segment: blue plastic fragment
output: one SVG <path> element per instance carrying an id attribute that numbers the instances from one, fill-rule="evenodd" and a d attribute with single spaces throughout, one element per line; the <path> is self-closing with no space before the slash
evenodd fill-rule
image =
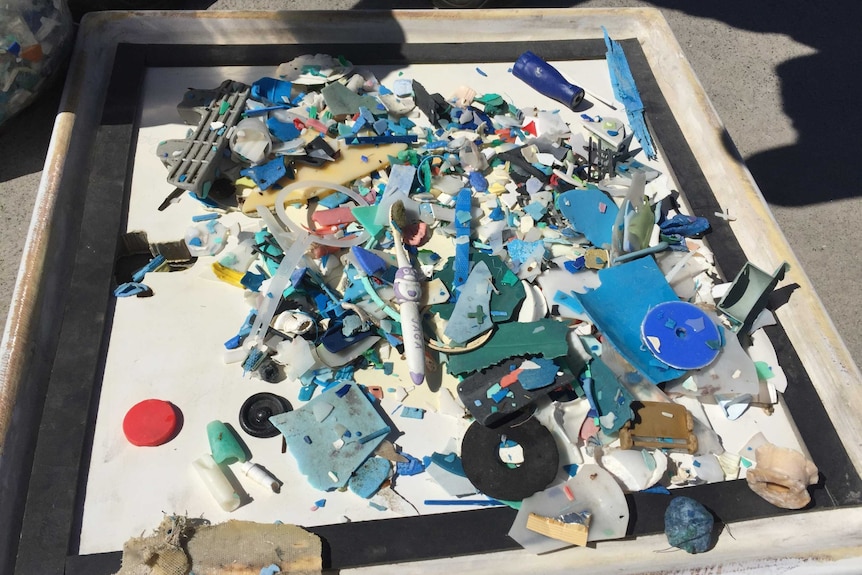
<path id="1" fill-rule="evenodd" d="M 278 157 L 273 160 L 261 165 L 249 167 L 240 171 L 241 175 L 251 178 L 262 191 L 268 189 L 274 185 L 287 174 L 285 162 L 283 157 Z"/>
<path id="2" fill-rule="evenodd" d="M 652 307 L 668 301 L 678 301 L 678 297 L 666 280 L 664 275 L 651 256 L 603 269 L 598 272 L 601 287 L 584 293 L 574 293 L 595 326 L 632 366 L 653 383 L 662 383 L 682 376 L 685 372 L 662 364 L 642 344 L 639 318 L 643 318 Z"/>
<path id="3" fill-rule="evenodd" d="M 380 119 L 373 122 L 373 128 L 375 132 L 379 135 L 384 135 L 389 129 L 389 122 L 385 119 Z M 401 135 L 400 133 L 395 135 Z"/>
<path id="4" fill-rule="evenodd" d="M 710 224 L 706 218 L 679 214 L 662 222 L 659 226 L 662 233 L 668 235 L 678 235 L 686 237 L 692 237 L 703 233 L 710 229 Z"/>
<path id="5" fill-rule="evenodd" d="M 669 544 L 693 554 L 708 551 L 711 543 L 714 524 L 714 519 L 712 515 L 702 504 L 688 497 L 675 497 L 671 501 L 665 513 L 665 531 Z"/>
<path id="6" fill-rule="evenodd" d="M 640 491 L 646 493 L 661 494 L 666 495 L 670 495 L 670 491 L 665 486 L 658 484 Z"/>
<path id="7" fill-rule="evenodd" d="M 303 385 L 300 389 L 298 396 L 299 401 L 307 401 L 311 400 L 315 390 L 318 386 L 317 384 L 313 382 L 307 385 Z"/>
<path id="8" fill-rule="evenodd" d="M 273 104 L 284 104 L 290 100 L 292 86 L 291 82 L 275 79 L 276 78 L 262 77 L 252 84 L 250 91 L 252 98 Z"/>
<path id="9" fill-rule="evenodd" d="M 400 414 L 401 417 L 409 418 L 414 419 L 424 419 L 425 410 L 420 408 L 404 406 Z"/>
<path id="10" fill-rule="evenodd" d="M 412 476 L 424 472 L 425 468 L 423 461 L 409 454 L 402 452 L 401 455 L 407 459 L 407 462 L 396 462 L 396 474 L 403 476 Z"/>
<path id="11" fill-rule="evenodd" d="M 220 214 L 216 213 L 209 213 L 205 214 L 201 214 L 193 216 L 192 219 L 193 222 L 198 222 L 214 220 L 220 218 Z"/>
<path id="12" fill-rule="evenodd" d="M 272 564 L 268 566 L 261 569 L 259 575 L 275 575 L 282 572 L 279 566 L 275 564 Z"/>
<path id="13" fill-rule="evenodd" d="M 159 254 L 144 266 L 135 272 L 132 277 L 132 282 L 141 282 L 147 273 L 154 271 L 164 264 L 166 260 L 163 255 Z"/>
<path id="14" fill-rule="evenodd" d="M 117 287 L 113 292 L 115 297 L 125 297 L 136 296 L 150 291 L 150 288 L 144 284 L 137 282 L 126 282 Z"/>
<path id="15" fill-rule="evenodd" d="M 488 216 L 491 221 L 500 221 L 504 219 L 505 215 L 502 209 L 498 206 L 491 211 Z"/>
<path id="16" fill-rule="evenodd" d="M 524 212 L 535 220 L 538 221 L 547 213 L 547 209 L 539 202 L 532 202 L 524 207 Z"/>
<path id="17" fill-rule="evenodd" d="M 325 507 L 326 503 L 326 499 L 320 499 L 316 501 L 315 501 L 314 505 L 319 508 L 321 508 Z"/>
<path id="18" fill-rule="evenodd" d="M 264 352 L 254 347 L 249 353 L 242 365 L 243 369 L 243 375 L 245 375 L 249 372 L 252 371 L 258 367 L 265 357 Z"/>
<path id="19" fill-rule="evenodd" d="M 581 271 L 585 269 L 585 260 L 584 256 L 580 256 L 574 260 L 569 260 L 564 263 L 564 268 L 571 273 L 575 273 Z"/>
<path id="20" fill-rule="evenodd" d="M 414 143 L 418 141 L 418 137 L 415 135 L 406 135 L 402 136 L 390 135 L 376 136 L 347 136 L 343 139 L 347 145 L 364 145 L 373 144 L 396 143 Z"/>
<path id="21" fill-rule="evenodd" d="M 389 461 L 381 457 L 371 457 L 364 462 L 360 467 L 356 469 L 348 484 L 349 489 L 359 496 L 367 499 L 374 495 L 386 479 L 388 479 L 391 468 Z"/>
<path id="22" fill-rule="evenodd" d="M 469 250 L 470 246 L 469 242 L 471 227 L 470 219 L 472 206 L 472 191 L 468 188 L 463 188 L 458 194 L 455 207 L 456 217 L 454 223 L 456 233 L 455 244 L 454 274 L 453 285 L 453 297 L 456 301 L 461 287 L 466 283 L 470 270 Z"/>
<path id="23" fill-rule="evenodd" d="M 573 229 L 581 233 L 595 246 L 608 249 L 611 245 L 613 229 L 619 209 L 611 198 L 593 185 L 584 190 L 570 190 L 557 197 L 556 204 L 557 209 L 566 217 Z"/>
<path id="24" fill-rule="evenodd" d="M 350 249 L 356 261 L 356 262 L 365 274 L 370 275 L 375 275 L 391 266 L 382 258 L 376 254 L 359 246 L 355 246 Z"/>
<path id="25" fill-rule="evenodd" d="M 554 361 L 541 357 L 536 357 L 527 361 L 538 366 L 538 368 L 529 369 L 524 367 L 527 362 L 521 363 L 521 371 L 518 375 L 518 381 L 525 390 L 534 390 L 546 387 L 554 382 L 559 368 Z"/>
<path id="26" fill-rule="evenodd" d="M 357 431 L 356 434 L 359 439 L 359 444 L 365 444 L 387 435 L 391 432 L 391 428 L 388 426 L 384 426 L 372 432 L 365 435 L 362 434 L 362 432 Z"/>
<path id="27" fill-rule="evenodd" d="M 248 313 L 236 336 L 227 341 L 224 345 L 226 349 L 235 349 L 241 346 L 243 342 L 250 332 L 256 317 L 256 310 L 253 309 Z"/>
<path id="28" fill-rule="evenodd" d="M 241 285 L 253 292 L 259 292 L 262 284 L 268 277 L 264 274 L 258 274 L 248 270 L 240 280 Z"/>
<path id="29" fill-rule="evenodd" d="M 577 464 L 566 464 L 568 465 L 563 465 L 563 470 L 567 473 L 569 477 L 574 477 L 576 474 L 579 467 L 579 465 Z"/>
<path id="30" fill-rule="evenodd" d="M 301 135 L 301 131 L 291 122 L 282 122 L 272 117 L 266 120 L 267 129 L 274 137 L 284 142 L 288 142 L 297 138 Z"/>
<path id="31" fill-rule="evenodd" d="M 430 457 L 430 462 L 425 462 L 426 469 L 431 462 L 437 465 L 449 472 L 462 477 L 466 477 L 460 457 L 456 453 L 442 454 L 435 451 Z"/>
<path id="32" fill-rule="evenodd" d="M 469 181 L 471 186 L 475 191 L 483 193 L 488 191 L 489 184 L 486 178 L 481 172 L 477 171 L 472 171 L 469 175 Z"/>
<path id="33" fill-rule="evenodd" d="M 720 352 L 722 337 L 719 328 L 705 312 L 695 305 L 681 301 L 665 302 L 654 307 L 648 312 L 642 322 L 641 329 L 644 343 L 659 360 L 673 367 L 686 370 L 703 368 L 713 362 Z"/>
<path id="34" fill-rule="evenodd" d="M 543 240 L 537 240 L 533 242 L 528 242 L 515 238 L 506 243 L 506 248 L 511 258 L 518 263 L 522 263 L 527 261 L 541 248 L 544 254 L 544 244 Z"/>
<path id="35" fill-rule="evenodd" d="M 607 48 L 606 57 L 612 85 L 616 99 L 624 105 L 630 126 L 648 158 L 655 159 L 656 155 L 651 136 L 645 122 L 644 113 L 644 107 L 633 76 L 621 45 L 609 37 L 606 29 L 602 27 Z"/>
<path id="36" fill-rule="evenodd" d="M 336 191 L 336 192 L 330 194 L 325 197 L 318 200 L 318 205 L 328 208 L 332 208 L 337 207 L 346 202 L 349 198 L 345 193 Z"/>

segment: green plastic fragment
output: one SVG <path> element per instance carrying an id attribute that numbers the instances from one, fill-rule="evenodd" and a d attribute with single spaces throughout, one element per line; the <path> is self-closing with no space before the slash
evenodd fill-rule
<path id="1" fill-rule="evenodd" d="M 776 376 L 769 364 L 765 362 L 761 361 L 755 361 L 754 363 L 756 370 L 757 375 L 759 380 L 767 380 Z"/>
<path id="2" fill-rule="evenodd" d="M 376 237 L 380 234 L 384 227 L 382 224 L 375 224 L 378 209 L 378 205 L 371 205 L 369 206 L 360 206 L 352 208 L 351 211 L 356 220 L 372 237 Z"/>
<path id="3" fill-rule="evenodd" d="M 432 183 L 432 177 L 430 164 L 426 162 L 420 165 L 420 178 L 422 183 L 422 187 L 427 191 L 431 189 Z"/>
<path id="4" fill-rule="evenodd" d="M 497 292 L 492 292 L 490 302 L 491 318 L 494 323 L 500 323 L 510 321 L 517 306 L 522 302 L 526 295 L 523 285 L 518 279 L 498 257 L 480 252 L 471 252 L 470 260 L 474 267 L 478 262 L 485 262 L 489 269 Z M 454 280 L 454 258 L 449 258 L 440 271 L 435 274 L 451 291 Z M 451 315 L 454 305 L 450 303 L 431 305 L 431 313 L 437 313 L 444 319 L 448 319 Z"/>
<path id="5" fill-rule="evenodd" d="M 246 451 L 240 443 L 239 439 L 233 431 L 230 426 L 219 420 L 213 420 L 208 424 L 206 429 L 211 453 L 214 460 L 220 464 L 224 463 L 228 464 L 236 462 L 244 463 L 248 459 Z"/>
<path id="6" fill-rule="evenodd" d="M 310 106 L 308 109 L 308 113 L 310 118 L 313 119 L 317 119 L 318 117 L 318 110 L 316 106 Z"/>
<path id="7" fill-rule="evenodd" d="M 473 351 L 448 356 L 448 371 L 453 374 L 460 374 L 479 371 L 510 357 L 539 354 L 548 359 L 554 359 L 566 355 L 568 348 L 567 340 L 568 324 L 549 318 L 544 318 L 534 322 L 525 323 L 513 322 L 498 324 L 496 332 L 485 344 Z"/>
<path id="8" fill-rule="evenodd" d="M 481 96 L 474 98 L 474 101 L 481 103 L 487 106 L 500 106 L 504 104 L 504 99 L 500 95 L 493 93 L 488 93 Z"/>
<path id="9" fill-rule="evenodd" d="M 352 115 L 358 113 L 360 107 L 364 107 L 370 110 L 376 110 L 377 100 L 371 96 L 365 95 L 360 96 L 339 82 L 332 82 L 321 90 L 328 110 L 335 116 Z"/>
<path id="10" fill-rule="evenodd" d="M 219 115 L 223 115 L 226 111 L 230 109 L 230 105 L 228 101 L 224 101 L 220 103 L 219 111 Z"/>

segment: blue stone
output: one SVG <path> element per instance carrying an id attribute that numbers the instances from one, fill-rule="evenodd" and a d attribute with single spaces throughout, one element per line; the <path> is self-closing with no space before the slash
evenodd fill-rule
<path id="1" fill-rule="evenodd" d="M 675 497 L 670 503 L 665 513 L 665 531 L 669 544 L 693 554 L 707 551 L 710 547 L 714 522 L 712 514 L 700 503 L 687 497 Z"/>

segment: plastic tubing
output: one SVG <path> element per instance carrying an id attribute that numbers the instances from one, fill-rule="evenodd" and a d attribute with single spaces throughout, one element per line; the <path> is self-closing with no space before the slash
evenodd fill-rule
<path id="1" fill-rule="evenodd" d="M 343 193 L 355 201 L 362 207 L 370 204 L 358 193 L 346 187 L 337 184 L 321 181 L 302 181 L 291 184 L 280 191 L 275 200 L 276 213 L 288 229 L 294 234 L 309 234 L 306 230 L 291 220 L 285 209 L 285 202 L 288 195 L 295 190 L 299 189 L 316 188 L 337 191 Z M 348 238 L 342 239 L 329 236 L 314 236 L 313 243 L 334 247 L 347 248 L 364 243 L 371 235 L 364 231 Z M 320 194 L 318 189 L 315 195 Z"/>

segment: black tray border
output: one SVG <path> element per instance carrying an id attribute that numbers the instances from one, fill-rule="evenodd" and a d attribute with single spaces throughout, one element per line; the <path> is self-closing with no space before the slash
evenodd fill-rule
<path id="1" fill-rule="evenodd" d="M 108 574 L 120 568 L 120 552 L 80 556 L 76 554 L 93 430 L 114 300 L 110 292 L 117 243 L 127 204 L 143 79 L 148 67 L 255 65 L 273 66 L 304 53 L 341 53 L 357 64 L 392 65 L 411 63 L 513 62 L 524 50 L 532 50 L 548 60 L 604 59 L 605 43 L 601 39 L 457 44 L 350 44 L 250 45 L 119 44 L 93 150 L 76 259 L 56 355 L 40 426 L 19 546 L 15 573 Z M 516 512 L 506 507 L 472 511 L 309 528 L 324 539 L 324 565 L 333 569 L 516 549 L 518 545 L 506 535 Z M 648 124 L 678 186 L 694 214 L 710 218 L 713 228 L 708 240 L 724 273 L 732 275 L 748 260 L 727 222 L 710 216 L 720 208 L 659 87 L 638 40 L 621 40 L 646 107 Z M 798 428 L 820 470 L 822 479 L 809 510 L 859 504 L 862 483 L 784 329 L 779 325 L 767 329 L 791 384 L 784 397 Z M 679 493 L 702 501 L 723 523 L 789 513 L 766 503 L 747 488 L 743 480 L 728 483 L 690 487 Z M 669 496 L 639 493 L 627 496 L 632 514 L 629 536 L 661 532 Z M 729 151 L 738 157 L 726 132 Z"/>

